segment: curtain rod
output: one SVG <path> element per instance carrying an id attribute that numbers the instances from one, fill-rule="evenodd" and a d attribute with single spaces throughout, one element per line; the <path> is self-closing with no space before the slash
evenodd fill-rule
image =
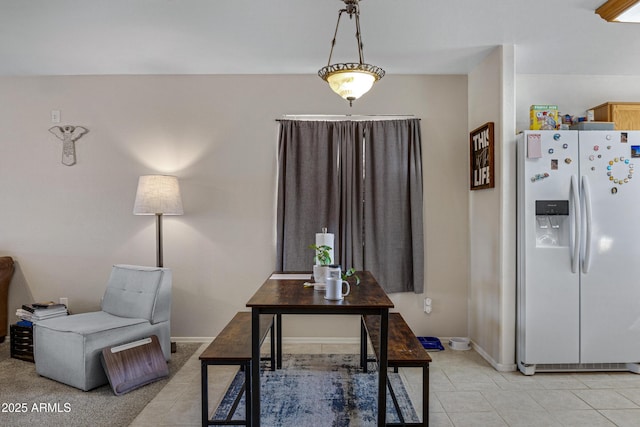
<path id="1" fill-rule="evenodd" d="M 276 121 L 291 120 L 319 120 L 332 121 L 351 120 L 355 121 L 376 120 L 392 120 L 413 119 L 417 118 L 413 115 L 307 115 L 301 114 L 303 115 L 283 115 L 281 119 L 276 119 Z"/>

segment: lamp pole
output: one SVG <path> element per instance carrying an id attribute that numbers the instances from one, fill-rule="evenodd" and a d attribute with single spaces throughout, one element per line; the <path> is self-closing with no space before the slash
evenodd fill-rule
<path id="1" fill-rule="evenodd" d="M 163 213 L 156 213 L 156 223 L 157 245 L 157 257 L 156 267 L 163 267 L 163 249 L 162 242 L 163 238 L 162 233 L 162 221 Z"/>

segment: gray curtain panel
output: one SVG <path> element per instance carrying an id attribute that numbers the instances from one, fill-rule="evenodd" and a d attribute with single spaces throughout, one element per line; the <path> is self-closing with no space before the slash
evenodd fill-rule
<path id="1" fill-rule="evenodd" d="M 423 292 L 424 262 L 422 216 L 422 181 L 420 123 L 418 119 L 405 120 L 359 121 L 305 121 L 285 120 L 280 122 L 276 269 L 284 271 L 310 270 L 313 263 L 313 252 L 306 247 L 315 241 L 315 234 L 325 227 L 335 235 L 334 251 L 337 262 L 346 268 L 371 271 L 387 292 Z"/>
<path id="2" fill-rule="evenodd" d="M 345 123 L 284 120 L 280 122 L 280 131 L 278 149 L 277 245 L 276 271 L 310 271 L 313 265 L 314 251 L 307 247 L 315 242 L 315 233 L 319 233 L 325 227 L 332 232 L 338 228 L 340 195 L 339 186 L 338 154 L 341 140 L 346 127 Z M 338 253 L 339 248 L 335 247 L 333 253 Z"/>
<path id="3" fill-rule="evenodd" d="M 423 200 L 420 123 L 418 119 L 406 120 L 373 121 L 367 123 L 364 147 L 365 154 L 364 205 L 363 225 L 364 235 L 364 267 L 371 271 L 387 292 L 408 292 L 423 293 L 424 287 Z"/>
<path id="4" fill-rule="evenodd" d="M 364 202 L 363 198 L 364 194 L 363 144 L 366 125 L 362 122 L 349 122 L 349 129 L 341 143 L 340 150 L 340 210 L 339 227 L 335 237 L 341 250 L 335 254 L 337 261 L 345 270 L 352 267 L 358 270 L 365 270 L 363 246 L 363 228 Z"/>

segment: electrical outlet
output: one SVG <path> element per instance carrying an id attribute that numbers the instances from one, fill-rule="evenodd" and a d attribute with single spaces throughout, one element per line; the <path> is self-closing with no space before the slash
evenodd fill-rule
<path id="1" fill-rule="evenodd" d="M 428 314 L 431 313 L 432 309 L 432 299 L 430 298 L 425 298 L 424 301 L 424 312 Z"/>
<path id="2" fill-rule="evenodd" d="M 62 304 L 64 304 L 68 309 L 69 305 L 68 302 L 68 298 L 66 297 L 60 297 L 59 299 L 59 303 Z"/>
<path id="3" fill-rule="evenodd" d="M 61 115 L 60 110 L 52 110 L 51 113 L 51 122 L 54 123 L 60 123 L 61 117 Z"/>

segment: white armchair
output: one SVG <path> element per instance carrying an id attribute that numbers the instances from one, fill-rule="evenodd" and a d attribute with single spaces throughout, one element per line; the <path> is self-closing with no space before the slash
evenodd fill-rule
<path id="1" fill-rule="evenodd" d="M 86 391 L 109 382 L 100 363 L 100 353 L 103 348 L 115 346 L 151 336 L 157 335 L 166 360 L 170 359 L 171 352 L 170 333 L 171 290 L 172 277 L 171 270 L 163 268 L 122 265 L 115 265 L 112 270 L 101 305 L 101 311 L 64 316 L 38 322 L 34 326 L 34 351 L 36 370 L 38 374 Z"/>

